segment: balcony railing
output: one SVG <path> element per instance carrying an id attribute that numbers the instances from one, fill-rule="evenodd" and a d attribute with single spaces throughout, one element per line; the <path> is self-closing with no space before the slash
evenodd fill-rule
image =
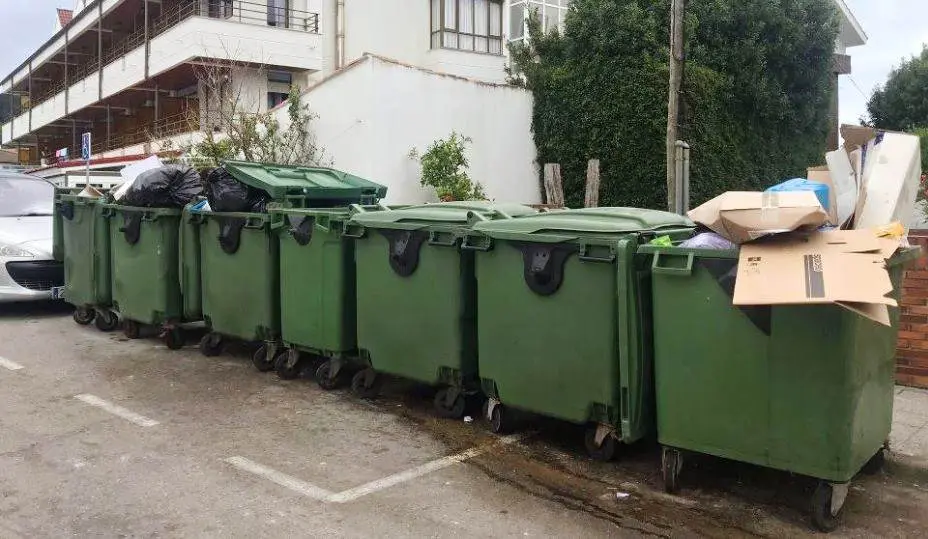
<path id="1" fill-rule="evenodd" d="M 97 155 L 109 151 L 115 150 L 129 146 L 154 141 L 181 134 L 194 132 L 199 130 L 199 114 L 196 109 L 190 110 L 160 119 L 156 122 L 132 132 L 113 134 L 108 139 L 101 137 L 92 146 L 92 154 Z"/>
<path id="2" fill-rule="evenodd" d="M 260 3 L 243 0 L 189 0 L 163 12 L 149 23 L 148 38 L 151 40 L 192 17 L 205 17 L 259 25 L 264 25 L 312 33 L 319 33 L 319 14 L 290 8 L 269 6 L 265 3 Z M 102 55 L 102 62 L 95 56 L 68 70 L 68 80 L 52 84 L 43 89 L 33 93 L 31 106 L 34 107 L 63 91 L 66 86 L 77 82 L 96 72 L 101 63 L 106 66 L 145 44 L 145 28 L 142 27 L 107 46 Z"/>

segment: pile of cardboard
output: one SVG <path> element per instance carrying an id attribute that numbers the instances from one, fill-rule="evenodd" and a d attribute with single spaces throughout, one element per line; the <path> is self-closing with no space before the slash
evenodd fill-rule
<path id="1" fill-rule="evenodd" d="M 727 192 L 689 212 L 689 218 L 741 246 L 733 303 L 737 305 L 835 304 L 885 325 L 891 324 L 887 307 L 897 305 L 889 295 L 894 290 L 884 263 L 905 241 L 903 227 L 886 225 L 908 222 L 913 211 L 921 173 L 919 138 L 907 134 L 876 131 L 866 127 L 842 126 L 845 147 L 825 155 L 828 166 L 809 168 L 808 179 L 826 184 L 829 188 L 829 207 L 826 211 L 812 191 L 780 192 Z"/>

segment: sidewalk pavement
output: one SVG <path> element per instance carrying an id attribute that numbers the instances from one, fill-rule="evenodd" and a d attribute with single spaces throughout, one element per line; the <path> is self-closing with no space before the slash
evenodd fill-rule
<path id="1" fill-rule="evenodd" d="M 890 447 L 893 453 L 922 460 L 928 463 L 928 390 L 901 386 L 897 386 L 894 403 L 892 430 L 890 436 Z"/>

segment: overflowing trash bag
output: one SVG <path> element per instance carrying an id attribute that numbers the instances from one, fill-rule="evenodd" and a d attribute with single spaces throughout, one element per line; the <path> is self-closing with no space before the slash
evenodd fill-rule
<path id="1" fill-rule="evenodd" d="M 187 166 L 171 165 L 167 165 L 143 172 L 130 185 L 118 202 L 123 205 L 141 207 L 182 208 L 195 199 L 203 193 L 203 185 L 199 174 L 193 169 Z"/>
<path id="2" fill-rule="evenodd" d="M 237 180 L 225 169 L 221 167 L 208 172 L 206 179 L 206 196 L 211 211 L 220 212 L 245 212 L 262 213 L 266 212 L 266 206 L 270 199 L 269 195 L 264 191 L 245 184 Z"/>

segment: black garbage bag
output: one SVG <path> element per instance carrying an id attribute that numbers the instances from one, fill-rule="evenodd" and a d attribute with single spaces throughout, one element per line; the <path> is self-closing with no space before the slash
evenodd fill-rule
<path id="1" fill-rule="evenodd" d="M 211 210 L 218 212 L 247 212 L 262 213 L 266 212 L 266 206 L 270 199 L 269 195 L 265 191 L 252 187 L 237 180 L 225 169 L 221 167 L 212 170 L 207 174 L 206 195 Z"/>
<path id="2" fill-rule="evenodd" d="M 119 203 L 127 206 L 173 208 L 182 208 L 199 196 L 203 193 L 203 183 L 198 173 L 190 167 L 175 165 L 167 165 L 162 167 L 144 172 L 135 179 Z"/>

